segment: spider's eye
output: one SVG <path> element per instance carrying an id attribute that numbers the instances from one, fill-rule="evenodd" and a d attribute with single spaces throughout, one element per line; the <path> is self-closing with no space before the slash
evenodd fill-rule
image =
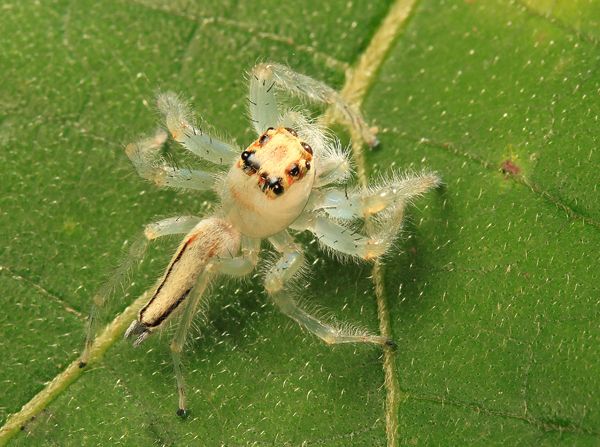
<path id="1" fill-rule="evenodd" d="M 261 146 L 265 144 L 270 138 L 270 136 L 268 134 L 269 131 L 274 130 L 274 128 L 270 127 L 265 131 L 265 133 L 261 135 L 258 141 L 258 142 Z"/>
<path id="2" fill-rule="evenodd" d="M 299 136 L 298 135 L 297 133 L 294 129 L 287 127 L 284 129 L 295 137 Z"/>
<path id="3" fill-rule="evenodd" d="M 272 191 L 277 195 L 281 195 L 284 191 L 284 189 L 280 182 L 278 182 L 271 185 L 271 187 Z"/>
<path id="4" fill-rule="evenodd" d="M 300 174 L 300 170 L 298 166 L 299 165 L 294 164 L 289 170 L 288 172 L 292 177 L 296 177 Z"/>
<path id="5" fill-rule="evenodd" d="M 241 154 L 241 159 L 245 161 L 250 157 L 251 153 L 252 152 L 247 151 L 243 151 Z"/>
<path id="6" fill-rule="evenodd" d="M 305 151 L 306 151 L 310 154 L 313 155 L 313 148 L 312 150 L 311 146 L 304 142 L 301 143 L 301 144 Z"/>
<path id="7" fill-rule="evenodd" d="M 311 166 L 311 165 L 310 161 L 306 161 L 305 166 L 307 171 L 310 170 Z"/>

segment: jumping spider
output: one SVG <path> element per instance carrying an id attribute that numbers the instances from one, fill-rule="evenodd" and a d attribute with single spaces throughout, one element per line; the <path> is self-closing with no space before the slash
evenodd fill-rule
<path id="1" fill-rule="evenodd" d="M 265 239 L 281 255 L 264 276 L 264 287 L 276 306 L 285 314 L 327 343 L 371 343 L 380 345 L 393 344 L 388 338 L 325 323 L 299 306 L 286 285 L 304 266 L 304 254 L 292 235 L 307 230 L 315 236 L 321 247 L 337 256 L 366 260 L 376 259 L 387 251 L 400 228 L 404 207 L 413 198 L 440 184 L 440 178 L 434 173 L 401 176 L 396 174 L 369 188 L 335 186 L 347 184 L 352 174 L 348 154 L 341 149 L 339 143 L 301 113 L 281 110 L 276 99 L 276 91 L 282 91 L 332 106 L 347 119 L 369 145 L 376 146 L 377 140 L 359 112 L 346 103 L 338 93 L 326 85 L 279 64 L 263 63 L 254 67 L 250 75 L 249 111 L 258 139 L 243 150 L 212 137 L 190 123 L 191 113 L 175 94 L 169 93 L 158 95 L 158 105 L 172 138 L 201 159 L 222 168 L 222 175 L 171 166 L 159 153 L 168 133 L 160 129 L 153 137 L 128 145 L 126 152 L 140 176 L 164 187 L 217 191 L 221 204 L 213 217 L 179 216 L 165 219 L 145 226 L 143 246 L 134 246 L 126 265 L 136 265 L 148 242 L 163 236 L 177 234 L 185 235 L 149 299 L 124 334 L 137 346 L 171 319 L 179 319 L 179 324 L 170 346 L 178 388 L 179 400 L 178 415 L 185 416 L 187 409 L 181 357 L 185 339 L 203 294 L 216 275 L 245 276 L 253 271 L 259 259 L 261 240 Z M 81 358 L 81 367 L 88 361 L 96 330 L 96 310 L 105 304 L 114 283 L 120 280 L 116 274 L 94 298 L 94 309 L 89 319 L 86 347 Z M 357 231 L 357 223 L 372 215 L 374 232 Z"/>

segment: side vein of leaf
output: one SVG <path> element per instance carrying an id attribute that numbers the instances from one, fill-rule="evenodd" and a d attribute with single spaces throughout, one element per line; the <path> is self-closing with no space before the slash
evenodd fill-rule
<path id="1" fill-rule="evenodd" d="M 309 54 L 325 63 L 329 67 L 343 71 L 347 70 L 350 66 L 346 62 L 339 60 L 319 51 L 314 46 L 299 44 L 295 43 L 293 38 L 278 34 L 261 31 L 253 24 L 231 19 L 215 16 L 201 16 L 187 15 L 177 9 L 152 7 L 138 0 L 130 0 L 130 2 L 146 9 L 156 12 L 161 12 L 179 18 L 195 22 L 199 25 L 206 26 L 212 25 L 219 26 L 223 26 L 245 32 L 261 39 L 279 43 L 289 46 L 295 50 Z"/>
<path id="2" fill-rule="evenodd" d="M 566 214 L 569 218 L 579 220 L 600 230 L 600 221 L 592 217 L 584 215 L 563 202 L 560 198 L 554 195 L 535 182 L 520 174 L 508 175 L 509 179 L 529 189 L 530 191 L 548 201 Z M 434 141 L 424 138 L 410 138 L 414 141 L 428 146 L 444 150 L 452 154 L 466 159 L 479 165 L 490 172 L 499 172 L 500 168 L 485 160 L 467 151 L 461 149 L 452 143 L 443 143 Z"/>
<path id="3" fill-rule="evenodd" d="M 529 15 L 543 19 L 549 22 L 554 26 L 561 29 L 566 32 L 575 36 L 581 40 L 592 44 L 597 47 L 599 41 L 596 37 L 587 33 L 578 30 L 572 26 L 550 13 L 545 13 L 538 8 L 536 8 L 533 0 L 521 0 L 516 3 L 522 7 Z"/>
<path id="4" fill-rule="evenodd" d="M 60 297 L 54 294 L 36 282 L 31 280 L 16 273 L 9 268 L 3 265 L 0 265 L 0 272 L 6 272 L 13 280 L 26 283 L 26 284 L 35 289 L 54 302 L 61 306 L 63 310 L 76 316 L 81 320 L 85 320 L 86 317 L 80 312 L 72 307 Z"/>
<path id="5" fill-rule="evenodd" d="M 547 420 L 532 417 L 526 413 L 522 414 L 508 412 L 501 410 L 489 408 L 476 402 L 465 402 L 434 395 L 419 395 L 414 393 L 410 393 L 407 399 L 411 400 L 431 403 L 441 405 L 446 405 L 461 408 L 469 409 L 475 412 L 498 417 L 517 420 L 524 422 L 533 426 L 544 432 L 565 432 L 577 434 L 583 434 L 598 437 L 600 436 L 600 432 L 587 428 L 572 422 L 566 425 L 560 424 Z"/>

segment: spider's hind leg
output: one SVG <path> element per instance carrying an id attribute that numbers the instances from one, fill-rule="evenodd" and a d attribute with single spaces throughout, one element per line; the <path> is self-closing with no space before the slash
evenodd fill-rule
<path id="1" fill-rule="evenodd" d="M 183 417 L 187 417 L 187 409 L 184 374 L 183 375 L 181 357 L 187 336 L 201 299 L 209 284 L 211 275 L 209 268 L 201 274 L 187 299 L 187 302 L 183 310 L 180 318 L 179 325 L 170 345 L 171 354 L 173 360 L 178 392 L 178 406 L 177 415 Z"/>
<path id="2" fill-rule="evenodd" d="M 133 345 L 137 346 L 152 333 L 159 331 L 170 321 L 176 322 L 177 327 L 170 346 L 179 397 L 179 401 L 177 414 L 184 417 L 187 413 L 186 390 L 182 364 L 182 356 L 188 332 L 197 313 L 200 302 L 212 279 L 218 274 L 241 276 L 247 274 L 254 268 L 260 247 L 260 241 L 242 237 L 228 222 L 218 218 L 212 217 L 200 221 L 185 237 L 174 254 L 161 279 L 155 288 L 154 293 L 147 303 L 140 311 L 137 318 L 125 335 L 133 339 Z"/>

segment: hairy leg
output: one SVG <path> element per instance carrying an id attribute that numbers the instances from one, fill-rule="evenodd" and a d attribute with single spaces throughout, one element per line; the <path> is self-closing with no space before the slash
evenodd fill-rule
<path id="1" fill-rule="evenodd" d="M 243 276 L 250 273 L 256 266 L 260 249 L 260 240 L 243 237 L 241 244 L 241 256 L 226 258 L 216 258 L 208 264 L 193 289 L 181 314 L 178 328 L 170 346 L 174 365 L 174 371 L 176 376 L 179 399 L 178 416 L 186 417 L 187 413 L 185 382 L 182 367 L 181 357 L 187 335 L 193 319 L 196 314 L 201 297 L 205 292 L 211 278 L 216 274 L 225 274 L 233 276 Z"/>
<path id="2" fill-rule="evenodd" d="M 321 103 L 333 106 L 360 134 L 365 141 L 372 147 L 377 145 L 378 141 L 375 135 L 365 122 L 360 112 L 356 110 L 343 99 L 339 93 L 327 85 L 308 76 L 298 73 L 283 65 L 272 63 L 262 63 L 253 68 L 251 75 L 256 81 L 258 89 L 266 95 L 272 93 L 275 87 L 317 103 Z M 261 134 L 266 129 L 257 130 Z"/>
<path id="3" fill-rule="evenodd" d="M 190 122 L 192 114 L 187 105 L 178 96 L 171 92 L 167 92 L 158 95 L 158 106 L 164 117 L 166 125 L 174 140 L 182 144 L 185 148 L 199 157 L 212 163 L 225 166 L 229 166 L 239 154 L 240 150 L 234 146 L 218 139 L 191 124 Z"/>
<path id="4" fill-rule="evenodd" d="M 249 105 L 250 118 L 257 134 L 260 135 L 266 131 L 269 127 L 275 127 L 279 119 L 279 112 L 275 93 L 274 82 L 269 73 L 259 68 L 260 65 L 254 68 L 250 74 L 249 99 L 248 97 Z"/>
<path id="5" fill-rule="evenodd" d="M 187 335 L 201 299 L 209 284 L 212 275 L 208 270 L 201 274 L 187 299 L 181 314 L 179 324 L 176 333 L 171 342 L 170 348 L 174 365 L 174 372 L 176 377 L 178 393 L 178 407 L 177 414 L 182 417 L 187 416 L 187 409 L 185 385 L 185 380 L 183 375 L 181 358 Z"/>
<path id="6" fill-rule="evenodd" d="M 338 219 L 345 219 L 366 218 L 398 206 L 403 206 L 415 198 L 440 185 L 442 180 L 434 173 L 422 173 L 422 174 L 393 178 L 383 181 L 379 184 L 366 188 L 350 190 L 332 189 L 323 190 L 316 193 L 307 207 L 311 211 L 322 210 L 332 217 Z"/>
<path id="7" fill-rule="evenodd" d="M 304 213 L 293 225 L 293 229 L 301 231 L 308 230 L 314 234 L 321 245 L 331 250 L 333 254 L 344 255 L 365 260 L 372 260 L 384 254 L 390 246 L 393 241 L 395 229 L 385 229 L 371 236 L 366 236 L 351 228 L 340 224 L 325 216 L 308 213 Z"/>
<path id="8" fill-rule="evenodd" d="M 246 237 L 242 237 L 241 246 L 241 256 L 226 258 L 221 258 L 214 261 L 214 271 L 223 274 L 236 277 L 245 276 L 252 272 L 258 263 L 258 258 L 260 251 L 260 239 L 255 239 Z"/>
<path id="9" fill-rule="evenodd" d="M 344 324 L 338 327 L 325 323 L 299 306 L 289 291 L 284 290 L 286 283 L 296 274 L 300 271 L 304 262 L 304 255 L 286 231 L 269 238 L 275 249 L 281 253 L 281 257 L 266 275 L 265 280 L 265 288 L 273 301 L 282 312 L 328 344 L 347 343 L 370 343 L 382 345 L 386 344 L 390 345 L 394 343 L 385 337 L 373 335 L 366 332 L 354 329 L 348 329 L 351 325 Z"/>
<path id="10" fill-rule="evenodd" d="M 138 173 L 141 177 L 150 181 L 161 187 L 165 187 L 182 188 L 200 190 L 209 190 L 214 186 L 215 180 L 215 176 L 210 173 L 198 170 L 184 169 L 177 168 L 168 164 L 166 160 L 159 154 L 160 149 L 167 139 L 167 135 L 164 131 L 158 130 L 154 137 L 144 139 L 135 143 L 129 144 L 125 150 L 127 155 L 132 162 Z"/>

